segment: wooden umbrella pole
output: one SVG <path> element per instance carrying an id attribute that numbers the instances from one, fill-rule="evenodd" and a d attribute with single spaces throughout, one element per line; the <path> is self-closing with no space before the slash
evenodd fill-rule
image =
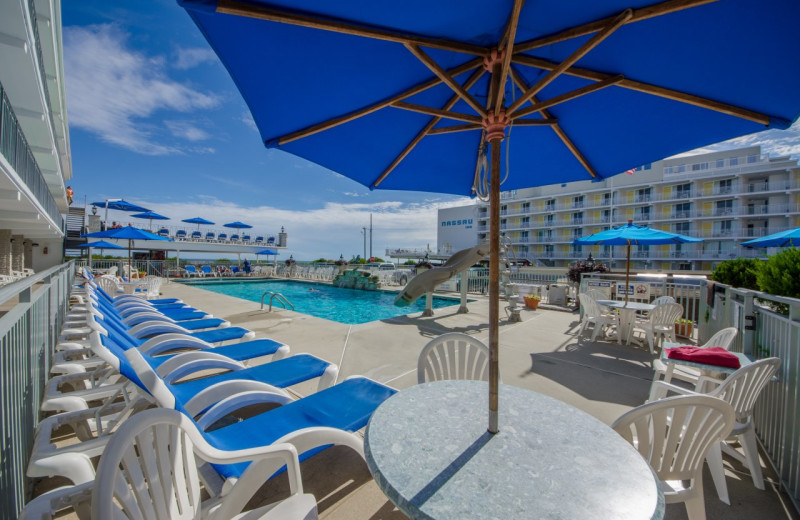
<path id="1" fill-rule="evenodd" d="M 631 244 L 628 240 L 627 251 L 626 267 L 625 290 L 625 302 L 627 305 L 629 298 L 629 284 L 630 266 L 630 262 Z"/>

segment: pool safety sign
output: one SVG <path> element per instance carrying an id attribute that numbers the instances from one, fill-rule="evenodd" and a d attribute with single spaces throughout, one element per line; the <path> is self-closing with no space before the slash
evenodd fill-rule
<path id="1" fill-rule="evenodd" d="M 594 290 L 602 292 L 604 295 L 604 299 L 611 299 L 611 291 L 613 282 L 606 280 L 592 280 L 590 279 L 586 281 L 586 290 Z"/>
<path id="2" fill-rule="evenodd" d="M 624 296 L 632 297 L 637 299 L 650 300 L 650 284 L 642 282 L 635 282 L 628 285 L 627 290 L 624 283 L 617 283 L 616 292 L 617 297 Z"/>

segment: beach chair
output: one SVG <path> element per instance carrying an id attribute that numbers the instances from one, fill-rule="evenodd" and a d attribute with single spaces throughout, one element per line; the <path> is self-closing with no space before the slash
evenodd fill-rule
<path id="1" fill-rule="evenodd" d="M 489 348 L 479 340 L 464 333 L 446 333 L 430 341 L 421 351 L 418 360 L 418 383 L 454 379 L 476 380 L 489 381 Z"/>
<path id="2" fill-rule="evenodd" d="M 162 237 L 168 237 L 170 236 L 169 231 L 167 228 L 160 228 L 157 234 Z"/>
<path id="3" fill-rule="evenodd" d="M 275 243 L 275 238 L 274 236 L 270 236 L 269 238 L 268 236 L 267 242 L 266 240 L 267 245 L 274 245 Z"/>
<path id="4" fill-rule="evenodd" d="M 175 234 L 175 240 L 180 241 L 185 241 L 187 238 L 187 232 L 184 230 L 177 230 Z"/>
<path id="5" fill-rule="evenodd" d="M 673 397 L 642 405 L 624 414 L 610 426 L 638 450 L 658 476 L 666 504 L 684 502 L 689 520 L 702 520 L 706 518 L 703 488 L 703 462 L 707 454 L 712 455 L 713 451 L 719 452 L 718 443 L 728 436 L 735 423 L 735 413 L 730 404 L 713 397 L 699 395 Z"/>
<path id="6" fill-rule="evenodd" d="M 264 242 L 264 237 L 262 236 L 256 236 L 255 241 L 254 243 L 258 245 L 263 244 Z"/>
<path id="7" fill-rule="evenodd" d="M 245 244 L 249 244 L 251 241 L 251 235 L 243 235 L 242 238 L 242 242 Z"/>
<path id="8" fill-rule="evenodd" d="M 206 265 L 201 265 L 201 270 L 204 276 L 216 277 L 218 275 L 217 274 L 210 266 Z"/>
<path id="9" fill-rule="evenodd" d="M 651 388 L 650 400 L 657 403 L 671 398 L 655 400 L 657 396 L 666 395 L 670 392 L 685 396 L 707 396 L 729 403 L 735 413 L 735 420 L 732 428 L 719 441 L 716 452 L 710 452 L 708 458 L 709 468 L 720 500 L 730 505 L 725 474 L 720 449 L 747 467 L 756 489 L 765 490 L 755 433 L 755 426 L 752 418 L 756 402 L 764 389 L 780 368 L 781 362 L 779 358 L 772 357 L 759 360 L 741 368 L 723 380 L 702 376 L 698 380 L 696 389 L 714 388 L 708 392 L 702 393 L 660 381 L 654 382 Z M 728 444 L 727 440 L 735 440 L 742 448 L 743 454 Z"/>
<path id="10" fill-rule="evenodd" d="M 229 241 L 232 243 L 238 243 L 240 240 L 240 235 L 236 234 L 232 234 L 230 237 Z"/>
<path id="11" fill-rule="evenodd" d="M 225 233 L 220 233 L 217 238 L 218 242 L 227 242 L 228 240 L 228 235 Z"/>
<path id="12" fill-rule="evenodd" d="M 196 267 L 193 265 L 188 265 L 184 267 L 184 277 L 202 277 L 203 275 L 202 273 L 197 271 Z"/>
<path id="13" fill-rule="evenodd" d="M 239 266 L 231 266 L 230 269 L 232 276 L 242 276 L 245 274 L 237 267 Z"/>
<path id="14" fill-rule="evenodd" d="M 205 236 L 205 240 L 208 241 L 212 241 L 212 242 L 216 240 L 216 234 L 213 232 L 207 232 Z"/>
<path id="15" fill-rule="evenodd" d="M 202 233 L 199 231 L 192 231 L 190 239 L 193 241 L 201 241 L 202 239 Z"/>

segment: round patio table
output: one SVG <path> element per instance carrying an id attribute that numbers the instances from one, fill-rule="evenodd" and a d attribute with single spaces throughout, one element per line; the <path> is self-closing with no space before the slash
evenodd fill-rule
<path id="1" fill-rule="evenodd" d="M 494 435 L 487 433 L 488 385 L 485 381 L 458 381 L 426 383 L 401 391 L 379 406 L 366 428 L 365 453 L 369 469 L 381 489 L 399 509 L 413 519 L 516 518 L 558 519 L 568 518 L 661 519 L 664 513 L 664 497 L 654 473 L 637 451 L 608 426 L 591 416 L 558 400 L 520 388 L 500 385 L 499 403 L 500 431 Z"/>
<path id="2" fill-rule="evenodd" d="M 643 311 L 651 311 L 657 306 L 647 303 L 632 301 L 627 302 L 614 300 L 597 300 L 596 303 L 602 306 L 618 309 L 620 313 L 620 330 L 618 331 L 617 338 L 618 343 L 623 343 L 623 336 L 627 342 L 635 322 L 636 312 Z M 638 340 L 634 336 L 634 341 L 640 344 Z"/>

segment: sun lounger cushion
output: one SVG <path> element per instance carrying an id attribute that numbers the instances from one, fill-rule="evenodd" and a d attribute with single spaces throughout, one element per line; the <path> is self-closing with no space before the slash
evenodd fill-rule
<path id="1" fill-rule="evenodd" d="M 353 432 L 364 427 L 375 410 L 380 404 L 397 391 L 368 379 L 356 377 L 311 395 L 247 419 L 203 434 L 212 445 L 220 449 L 231 450 L 251 448 L 271 444 L 286 434 L 308 427 L 331 427 Z M 213 465 L 223 477 L 239 477 L 247 466 L 248 462 L 230 465 Z M 321 449 L 317 448 L 300 455 L 300 459 L 304 460 Z"/>

